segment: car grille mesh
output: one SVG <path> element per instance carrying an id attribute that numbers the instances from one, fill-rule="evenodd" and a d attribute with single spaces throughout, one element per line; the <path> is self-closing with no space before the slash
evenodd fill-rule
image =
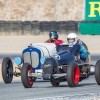
<path id="1" fill-rule="evenodd" d="M 39 54 L 36 52 L 30 52 L 32 53 L 28 52 L 25 52 L 23 55 L 24 59 L 24 63 L 30 63 L 31 64 L 33 68 L 37 68 L 39 64 Z"/>
<path id="2" fill-rule="evenodd" d="M 31 64 L 30 52 L 25 52 L 23 55 L 24 59 L 24 63 L 30 63 Z"/>
<path id="3" fill-rule="evenodd" d="M 39 65 L 39 56 L 37 52 L 33 52 L 31 53 L 32 63 L 32 67 L 35 68 Z"/>

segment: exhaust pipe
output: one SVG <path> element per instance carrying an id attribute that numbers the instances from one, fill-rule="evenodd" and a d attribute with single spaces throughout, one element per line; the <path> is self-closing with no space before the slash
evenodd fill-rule
<path id="1" fill-rule="evenodd" d="M 90 75 L 94 75 L 95 73 L 95 66 L 90 66 L 89 71 Z"/>

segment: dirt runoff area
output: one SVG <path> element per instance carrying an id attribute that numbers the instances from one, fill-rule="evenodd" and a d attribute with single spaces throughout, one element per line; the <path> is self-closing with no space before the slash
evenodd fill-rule
<path id="1" fill-rule="evenodd" d="M 21 36 L 0 36 L 0 53 L 21 53 L 24 48 L 25 48 L 32 43 L 37 43 L 46 41 L 48 39 L 48 35 L 42 34 L 44 35 L 29 35 L 23 36 L 25 35 Z M 100 36 L 98 35 L 78 35 L 78 39 L 79 38 L 86 43 L 91 54 L 92 53 L 100 53 Z M 63 34 L 61 35 L 59 35 L 59 39 L 61 39 L 66 42 L 67 40 L 67 35 Z M 0 80 L 2 80 L 1 69 L 0 67 Z M 20 77 L 14 77 L 14 79 L 20 79 Z M 1 68 L 1 63 L 0 66 Z"/>
<path id="2" fill-rule="evenodd" d="M 44 35 L 29 35 L 23 36 L 25 35 L 21 36 L 0 36 L 0 53 L 6 52 L 9 53 L 9 52 L 11 53 L 15 52 L 19 52 L 21 53 L 24 48 L 25 48 L 32 43 L 37 43 L 46 41 L 48 39 L 48 35 L 42 34 Z M 88 47 L 90 52 L 100 52 L 100 36 L 98 35 L 78 35 L 78 39 L 79 38 L 86 43 Z M 63 34 L 61 35 L 59 35 L 59 39 L 61 39 L 65 41 L 66 43 L 67 39 L 67 35 Z"/>

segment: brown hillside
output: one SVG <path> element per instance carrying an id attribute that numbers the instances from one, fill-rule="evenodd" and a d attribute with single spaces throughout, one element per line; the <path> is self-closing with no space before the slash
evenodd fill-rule
<path id="1" fill-rule="evenodd" d="M 48 21 L 54 20 L 58 21 L 65 20 L 82 20 L 82 12 L 83 0 L 0 0 L 0 20 L 23 20 L 21 21 L 27 20 L 31 20 L 29 21 L 36 20 L 42 21 L 45 20 L 50 20 Z"/>

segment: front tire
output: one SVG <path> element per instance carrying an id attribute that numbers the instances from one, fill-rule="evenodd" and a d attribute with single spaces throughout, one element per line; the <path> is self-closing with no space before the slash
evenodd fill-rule
<path id="1" fill-rule="evenodd" d="M 68 86 L 71 87 L 76 87 L 79 82 L 80 76 L 80 70 L 78 65 L 74 62 L 70 62 L 67 69 L 67 73 L 65 74 L 67 74 L 67 78 Z"/>
<path id="2" fill-rule="evenodd" d="M 95 78 L 98 85 L 100 85 L 100 61 L 99 59 L 96 63 L 95 68 Z"/>
<path id="3" fill-rule="evenodd" d="M 11 59 L 8 57 L 7 57 L 3 59 L 2 66 L 2 77 L 5 83 L 11 83 L 13 78 L 13 65 Z"/>
<path id="4" fill-rule="evenodd" d="M 21 70 L 21 79 L 22 83 L 25 88 L 31 88 L 33 84 L 34 80 L 33 77 L 29 77 L 28 75 L 29 73 L 33 73 L 33 71 L 32 66 L 28 63 L 24 63 Z"/>

